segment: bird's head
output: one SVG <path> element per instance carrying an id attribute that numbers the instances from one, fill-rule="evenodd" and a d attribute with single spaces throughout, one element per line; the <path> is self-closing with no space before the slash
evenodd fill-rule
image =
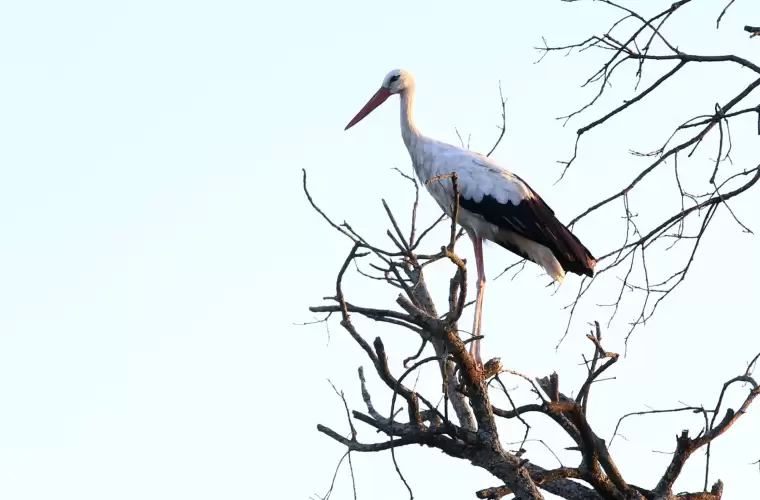
<path id="1" fill-rule="evenodd" d="M 394 69 L 387 74 L 384 79 L 380 88 L 349 123 L 344 130 L 349 129 L 368 115 L 392 95 L 401 93 L 414 86 L 414 80 L 410 72 L 400 69 Z"/>
<path id="2" fill-rule="evenodd" d="M 401 69 L 394 69 L 387 74 L 383 80 L 381 88 L 387 88 L 391 95 L 399 93 L 414 85 L 414 80 L 412 76 L 408 71 Z"/>

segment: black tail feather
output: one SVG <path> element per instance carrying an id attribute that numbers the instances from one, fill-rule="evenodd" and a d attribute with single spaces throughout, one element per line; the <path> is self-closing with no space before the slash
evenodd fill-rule
<path id="1" fill-rule="evenodd" d="M 504 230 L 512 232 L 549 249 L 566 272 L 593 277 L 596 260 L 590 252 L 572 232 L 558 220 L 549 206 L 539 196 L 523 199 L 519 204 L 501 203 L 487 194 L 479 203 L 460 197 L 460 207 L 480 215 L 486 220 Z M 503 247 L 523 257 L 529 258 L 512 244 L 497 241 Z"/>

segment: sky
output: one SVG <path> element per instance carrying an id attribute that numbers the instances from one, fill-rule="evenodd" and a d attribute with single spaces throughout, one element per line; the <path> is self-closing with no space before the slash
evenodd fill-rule
<path id="1" fill-rule="evenodd" d="M 617 15 L 594 2 L 421 1 L 405 3 L 190 1 L 28 1 L 0 6 L 0 260 L 0 497 L 11 499 L 307 498 L 326 493 L 343 447 L 315 430 L 318 423 L 348 433 L 343 406 L 327 379 L 344 392 L 351 408 L 363 410 L 356 369 L 368 360 L 333 317 L 330 324 L 298 325 L 316 318 L 308 309 L 334 293 L 334 279 L 351 245 L 311 210 L 300 186 L 304 168 L 314 200 L 338 222 L 347 221 L 370 240 L 387 245 L 383 197 L 407 224 L 413 191 L 391 168 L 412 171 L 398 128 L 398 106 L 395 97 L 347 133 L 342 130 L 392 68 L 408 69 L 417 77 L 417 121 L 425 134 L 456 144 L 458 129 L 476 151 L 488 151 L 499 132 L 499 81 L 507 100 L 507 134 L 493 157 L 526 179 L 565 221 L 627 182 L 645 163 L 627 150 L 655 150 L 678 123 L 732 97 L 748 74 L 708 65 L 694 66 L 637 108 L 585 137 L 577 162 L 559 184 L 560 160 L 570 157 L 576 129 L 631 93 L 630 70 L 599 105 L 566 125 L 554 119 L 583 105 L 594 90 L 579 88 L 601 61 L 599 53 L 552 54 L 536 65 L 542 35 L 557 45 L 580 40 L 608 26 Z M 758 238 L 744 233 L 721 209 L 684 285 L 630 339 L 627 353 L 592 394 L 589 417 L 599 435 L 609 437 L 622 413 L 687 404 L 713 406 L 723 382 L 742 372 L 760 345 L 756 332 Z M 514 259 L 497 247 L 485 249 L 488 284 L 484 308 L 484 357 L 500 356 L 507 367 L 535 377 L 558 371 L 562 388 L 571 394 L 584 378 L 580 352 L 591 353 L 585 336 L 590 320 L 603 321 L 607 349 L 620 352 L 639 299 L 631 298 L 607 329 L 608 307 L 620 282 L 603 280 L 579 310 L 565 342 L 555 349 L 565 327 L 567 305 L 579 280 L 573 275 L 555 296 L 534 266 L 515 279 L 491 279 Z M 698 433 L 701 416 L 678 415 L 625 420 L 611 451 L 629 483 L 652 488 L 664 470 L 682 428 Z M 716 54 L 731 51 L 757 60 L 759 44 L 740 29 L 751 20 L 751 2 L 736 2 L 715 31 L 719 2 L 698 2 L 671 27 L 673 40 L 684 50 Z M 419 499 L 474 498 L 474 491 L 499 484 L 490 474 L 426 448 L 399 449 L 398 462 Z M 714 445 L 709 481 L 724 480 L 726 500 L 742 499 L 760 486 L 760 471 L 749 463 L 760 459 L 760 409 L 754 408 Z M 352 455 L 359 499 L 406 498 L 388 454 Z M 644 226 L 675 210 L 672 171 L 669 166 L 631 198 Z M 608 252 L 622 236 L 619 208 L 579 224 L 575 230 L 596 255 Z M 364 338 L 384 337 L 394 371 L 418 346 L 409 332 L 354 319 Z M 734 171 L 756 167 L 759 142 L 753 117 L 746 116 L 734 125 Z M 348 300 L 377 307 L 394 307 L 395 291 L 352 275 L 345 281 Z M 531 419 L 531 437 L 547 441 L 567 466 L 578 462 L 567 438 L 539 416 Z M 699 451 L 687 465 L 675 491 L 702 489 L 705 456 Z M 760 229 L 758 198 L 751 194 L 731 204 L 746 225 Z M 694 185 L 710 176 L 710 149 L 687 164 Z M 559 465 L 539 441 L 529 441 L 527 458 L 547 468 Z M 445 297 L 450 267 L 430 268 L 429 281 L 436 297 Z M 354 498 L 346 468 L 338 474 L 333 499 Z M 368 385 L 380 409 L 391 403 L 378 378 L 368 372 Z M 426 194 L 422 197 L 419 218 L 430 223 L 440 212 Z M 661 253 L 654 272 L 666 273 L 684 253 Z M 512 422 L 501 427 L 504 442 L 520 441 L 524 429 Z M 436 395 L 435 372 L 428 367 L 417 387 Z M 519 402 L 532 402 L 531 394 L 515 380 L 507 381 Z M 381 437 L 359 423 L 359 439 L 372 443 Z M 735 386 L 727 404 L 736 408 L 747 390 Z M 636 3 L 647 13 L 661 4 L 649 0 Z M 429 244 L 434 251 L 445 236 L 445 228 Z M 473 257 L 466 240 L 459 251 Z M 662 73 L 651 69 L 644 82 Z"/>

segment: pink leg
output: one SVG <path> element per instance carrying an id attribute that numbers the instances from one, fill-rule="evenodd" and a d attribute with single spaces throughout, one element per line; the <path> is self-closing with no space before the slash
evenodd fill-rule
<path id="1" fill-rule="evenodd" d="M 474 322 L 472 334 L 480 337 L 481 327 L 482 306 L 485 284 L 485 276 L 482 249 L 483 242 L 482 238 L 475 236 L 472 238 L 474 246 L 477 272 L 478 275 Z M 480 339 L 476 339 L 471 343 L 470 354 L 474 356 L 476 364 L 482 368 L 482 361 L 480 351 Z"/>

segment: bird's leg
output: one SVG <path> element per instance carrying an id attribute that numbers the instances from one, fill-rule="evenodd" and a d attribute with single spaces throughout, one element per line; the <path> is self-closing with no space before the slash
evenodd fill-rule
<path id="1" fill-rule="evenodd" d="M 478 276 L 477 280 L 476 299 L 473 329 L 473 336 L 480 336 L 481 326 L 482 307 L 485 284 L 485 276 L 482 250 L 483 242 L 482 238 L 474 236 L 473 239 L 477 272 Z M 476 339 L 471 342 L 470 353 L 474 358 L 478 369 L 483 367 L 480 351 L 480 339 Z"/>

